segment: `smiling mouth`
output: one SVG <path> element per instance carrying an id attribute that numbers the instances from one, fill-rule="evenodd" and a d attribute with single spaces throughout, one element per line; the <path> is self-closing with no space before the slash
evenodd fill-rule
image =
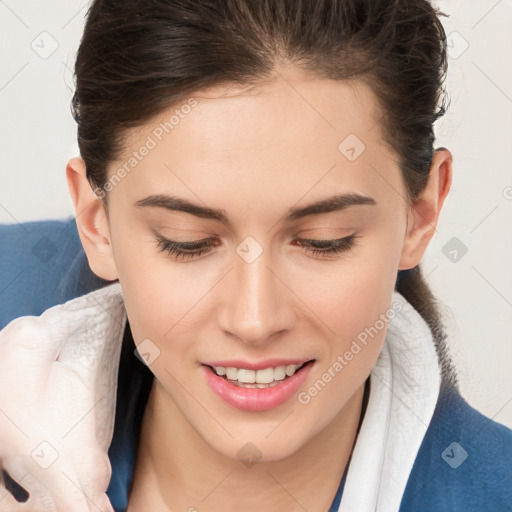
<path id="1" fill-rule="evenodd" d="M 257 370 L 252 370 L 240 368 L 216 366 L 211 366 L 207 365 L 211 372 L 232 384 L 240 387 L 249 388 L 257 388 L 261 389 L 270 388 L 280 384 L 301 371 L 307 366 L 314 363 L 314 359 L 299 364 L 283 365 Z"/>

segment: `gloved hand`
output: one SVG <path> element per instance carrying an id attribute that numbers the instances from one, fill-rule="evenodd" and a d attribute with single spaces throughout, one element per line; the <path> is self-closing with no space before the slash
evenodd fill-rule
<path id="1" fill-rule="evenodd" d="M 40 511 L 77 512 L 114 512 L 106 493 L 112 471 L 108 455 L 114 427 L 117 380 L 122 341 L 126 320 L 119 284 L 115 284 L 47 310 L 40 316 L 24 316 L 11 321 L 0 333 L 0 467 L 31 495 L 25 503 L 17 502 L 6 488 L 4 483 L 0 483 L 0 512 Z"/>

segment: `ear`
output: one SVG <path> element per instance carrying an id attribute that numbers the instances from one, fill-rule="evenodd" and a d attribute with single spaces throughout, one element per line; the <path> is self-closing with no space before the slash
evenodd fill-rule
<path id="1" fill-rule="evenodd" d="M 71 158 L 66 167 L 66 175 L 70 194 L 74 205 L 78 232 L 91 269 L 96 275 L 106 280 L 111 281 L 118 279 L 118 273 L 113 256 L 108 217 L 103 204 L 93 191 L 91 186 L 86 176 L 86 165 L 81 157 Z"/>
<path id="2" fill-rule="evenodd" d="M 442 206 L 451 186 L 452 178 L 452 155 L 447 149 L 441 148 L 436 150 L 433 156 L 425 189 L 414 204 L 408 214 L 407 230 L 398 270 L 403 270 L 415 267 L 420 263 L 435 231 Z"/>

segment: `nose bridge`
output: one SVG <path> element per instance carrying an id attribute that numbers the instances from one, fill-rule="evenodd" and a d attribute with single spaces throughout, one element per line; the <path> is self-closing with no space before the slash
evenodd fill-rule
<path id="1" fill-rule="evenodd" d="M 221 316 L 221 326 L 224 331 L 236 336 L 245 342 L 253 344 L 263 343 L 276 332 L 289 328 L 293 319 L 292 309 L 282 289 L 283 285 L 270 268 L 272 264 L 270 251 L 266 251 L 252 239 L 246 240 L 237 247 L 237 253 L 234 258 L 234 266 L 229 283 L 229 290 L 226 295 L 226 303 Z"/>

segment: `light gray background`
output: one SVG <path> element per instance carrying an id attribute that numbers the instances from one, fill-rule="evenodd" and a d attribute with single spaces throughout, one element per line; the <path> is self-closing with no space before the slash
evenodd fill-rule
<path id="1" fill-rule="evenodd" d="M 436 4 L 451 17 L 444 20 L 450 51 L 449 74 L 447 84 L 451 99 L 450 111 L 437 127 L 437 146 L 449 147 L 454 156 L 454 177 L 451 191 L 443 209 L 437 231 L 423 261 L 428 279 L 442 306 L 450 334 L 450 348 L 458 370 L 464 394 L 472 405 L 494 419 L 512 427 L 512 139 L 512 75 L 510 63 L 512 43 L 512 0 L 473 0 L 466 2 L 446 0 Z M 72 72 L 75 54 L 81 35 L 88 2 L 73 0 L 54 0 L 50 2 L 0 0 L 0 38 L 2 61 L 0 71 L 0 138 L 1 150 L 0 173 L 0 222 L 9 223 L 40 219 L 61 218 L 74 214 L 65 179 L 65 166 L 68 159 L 78 154 L 75 125 L 70 112 L 73 84 Z M 462 243 L 468 252 L 462 256 Z"/>

